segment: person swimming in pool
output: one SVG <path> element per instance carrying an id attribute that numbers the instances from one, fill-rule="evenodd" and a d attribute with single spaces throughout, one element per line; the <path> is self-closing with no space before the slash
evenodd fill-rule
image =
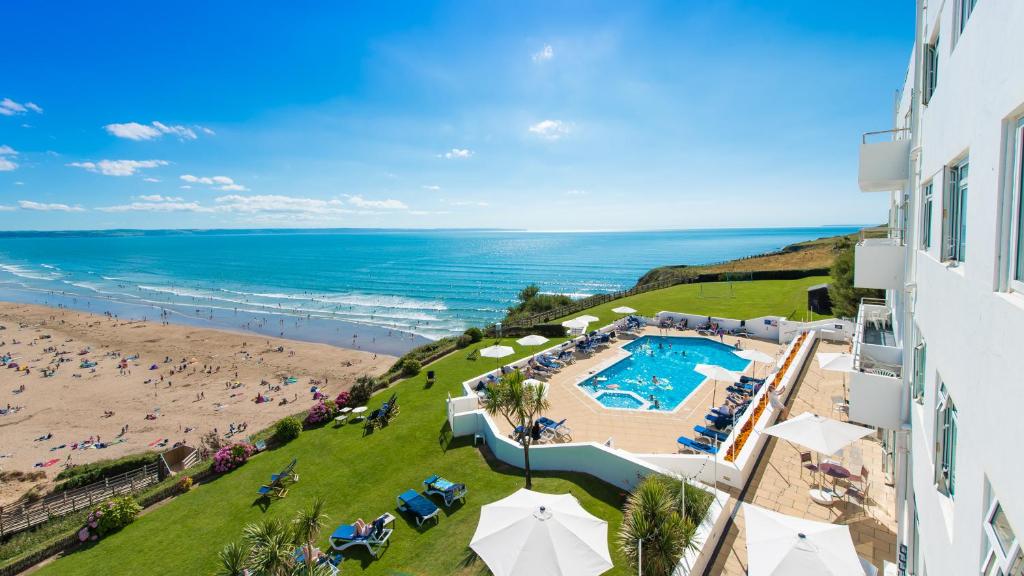
<path id="1" fill-rule="evenodd" d="M 659 383 L 658 377 L 656 375 L 652 377 L 652 384 L 654 385 L 658 385 Z"/>

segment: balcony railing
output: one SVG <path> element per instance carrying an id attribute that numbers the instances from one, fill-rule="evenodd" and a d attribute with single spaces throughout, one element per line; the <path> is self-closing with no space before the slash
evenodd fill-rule
<path id="1" fill-rule="evenodd" d="M 908 182 L 910 170 L 909 162 L 911 141 L 903 136 L 907 133 L 907 129 L 894 129 L 864 133 L 860 149 L 860 158 L 858 179 L 861 190 L 865 192 L 882 192 L 902 189 Z M 878 138 L 884 134 L 885 138 Z"/>
<path id="2" fill-rule="evenodd" d="M 902 369 L 902 350 L 895 336 L 892 311 L 884 299 L 863 298 L 858 313 L 854 343 L 854 369 L 857 371 L 896 378 L 900 378 Z"/>

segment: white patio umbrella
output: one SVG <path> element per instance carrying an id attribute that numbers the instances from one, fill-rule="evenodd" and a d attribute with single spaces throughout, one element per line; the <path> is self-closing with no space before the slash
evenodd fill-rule
<path id="1" fill-rule="evenodd" d="M 749 349 L 745 350 L 738 350 L 733 352 L 736 356 L 756 363 L 771 364 L 775 362 L 775 358 L 772 356 L 757 350 Z"/>
<path id="2" fill-rule="evenodd" d="M 856 553 L 848 525 L 819 522 L 785 515 L 744 502 L 742 506 L 744 515 L 748 564 L 747 576 L 800 576 L 813 574 L 827 576 L 864 576 L 865 572 Z"/>
<path id="3" fill-rule="evenodd" d="M 728 381 L 735 382 L 739 380 L 741 375 L 737 372 L 731 371 L 716 365 L 706 364 L 697 364 L 694 368 L 695 371 L 707 378 L 717 381 Z"/>
<path id="4" fill-rule="evenodd" d="M 514 349 L 508 346 L 494 345 L 479 350 L 479 354 L 481 357 L 494 358 L 496 359 L 496 368 L 498 364 L 497 359 L 499 359 L 510 355 L 514 353 Z"/>
<path id="5" fill-rule="evenodd" d="M 534 387 L 543 386 L 541 389 L 543 393 L 541 397 L 546 397 L 548 388 L 545 383 L 539 380 L 531 378 L 523 380 L 523 386 L 530 386 Z"/>
<path id="6" fill-rule="evenodd" d="M 844 372 L 848 372 L 853 370 L 853 355 L 844 353 L 821 353 L 815 354 L 820 368 L 824 370 Z"/>
<path id="7" fill-rule="evenodd" d="M 568 494 L 554 495 L 521 489 L 510 496 L 482 507 L 479 523 L 470 545 L 495 576 L 595 576 L 605 572 L 613 567 L 608 548 L 607 523 L 588 513 L 573 496 Z"/>
<path id="8" fill-rule="evenodd" d="M 561 325 L 566 328 L 575 329 L 585 330 L 591 321 L 583 317 L 579 317 L 562 322 Z"/>
<path id="9" fill-rule="evenodd" d="M 765 429 L 765 433 L 805 447 L 809 449 L 828 456 L 833 455 L 851 443 L 873 432 L 870 428 L 859 426 L 806 412 L 800 415 Z"/>
<path id="10" fill-rule="evenodd" d="M 619 314 L 633 314 L 637 312 L 636 310 L 630 307 L 626 306 L 621 306 L 613 309 L 612 308 L 612 312 Z"/>
<path id="11" fill-rule="evenodd" d="M 541 345 L 549 341 L 548 338 L 538 335 L 529 335 L 521 338 L 516 341 L 519 345 L 526 346 L 534 346 Z"/>

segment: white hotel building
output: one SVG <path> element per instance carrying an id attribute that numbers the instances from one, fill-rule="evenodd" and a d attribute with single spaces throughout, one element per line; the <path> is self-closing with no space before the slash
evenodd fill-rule
<path id="1" fill-rule="evenodd" d="M 1018 539 L 1024 540 L 1024 201 L 1024 0 L 918 0 L 914 47 L 904 86 L 897 96 L 894 131 L 864 134 L 859 180 L 862 191 L 891 193 L 888 238 L 864 239 L 857 246 L 855 277 L 858 286 L 886 289 L 886 301 L 862 303 L 854 346 L 856 369 L 850 380 L 850 419 L 882 427 L 891 454 L 889 474 L 897 489 L 898 540 L 902 573 L 918 575 L 1024 575 L 1024 557 Z"/>

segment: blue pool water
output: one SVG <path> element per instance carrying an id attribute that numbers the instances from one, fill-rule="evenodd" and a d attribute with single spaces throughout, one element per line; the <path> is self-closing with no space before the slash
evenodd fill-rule
<path id="1" fill-rule="evenodd" d="M 735 348 L 705 338 L 644 336 L 624 346 L 631 356 L 620 361 L 582 382 L 580 386 L 604 406 L 611 408 L 675 410 L 706 378 L 693 370 L 697 364 L 714 364 L 729 370 L 740 372 L 746 369 L 750 362 L 732 354 Z M 656 376 L 659 383 L 653 383 Z M 652 395 L 656 402 L 651 401 Z"/>

